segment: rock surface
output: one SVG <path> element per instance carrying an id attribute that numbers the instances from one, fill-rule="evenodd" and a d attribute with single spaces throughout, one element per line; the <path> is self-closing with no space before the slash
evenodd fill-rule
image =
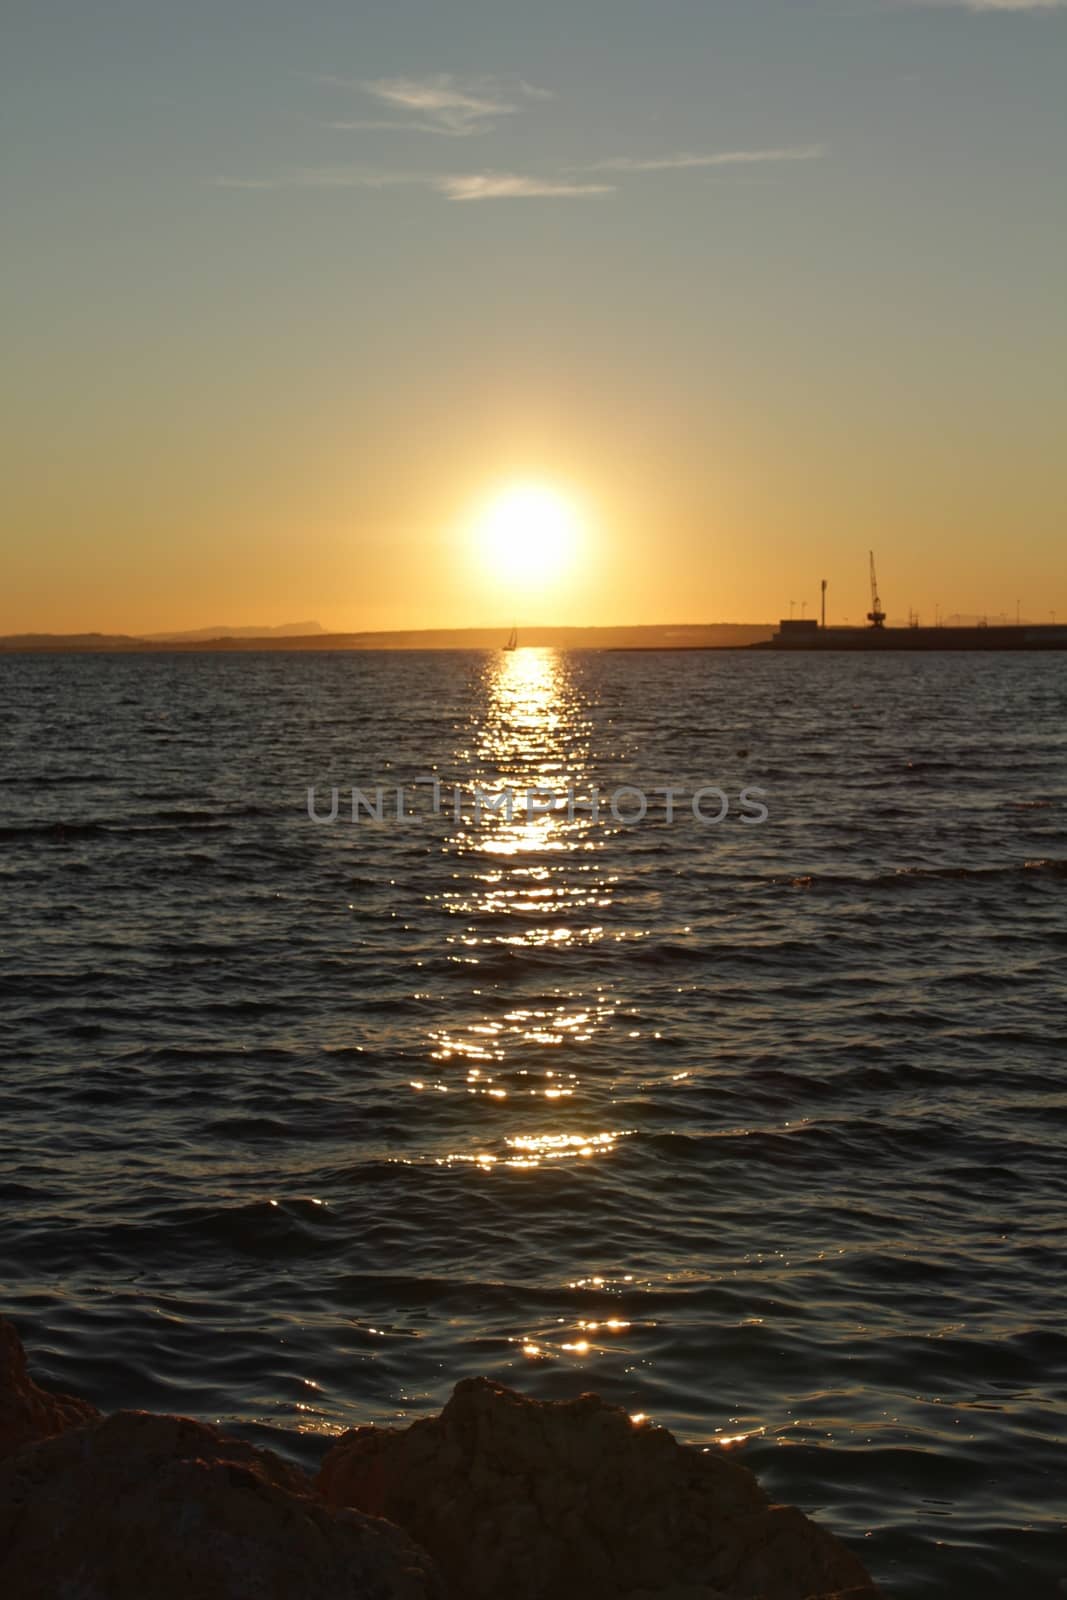
<path id="1" fill-rule="evenodd" d="M 0 1464 L 0 1593 L 8 1600 L 281 1600 L 442 1600 L 444 1591 L 429 1559 L 400 1530 L 377 1518 L 326 1508 L 305 1475 L 270 1454 L 187 1419 L 122 1412 L 28 1447 Z"/>
<path id="2" fill-rule="evenodd" d="M 328 1453 L 316 1484 L 280 1458 L 190 1420 L 125 1411 L 101 1421 L 91 1404 L 41 1389 L 32 1379 L 15 1329 L 0 1317 L 0 1594 L 9 1600 L 303 1600 L 542 1600 L 873 1600 L 878 1594 L 861 1564 L 838 1540 L 792 1507 L 772 1506 L 750 1472 L 721 1452 L 680 1447 L 666 1430 L 638 1423 L 593 1395 L 555 1405 L 530 1400 L 482 1378 L 461 1382 L 441 1415 L 401 1429 L 352 1429 Z"/>
<path id="3" fill-rule="evenodd" d="M 594 1395 L 563 1403 L 538 1403 L 481 1378 L 460 1382 L 440 1417 L 417 1421 L 404 1430 L 361 1428 L 346 1433 L 326 1456 L 317 1483 L 331 1505 L 354 1507 L 397 1523 L 435 1558 L 457 1600 L 654 1600 L 830 1600 L 837 1596 L 874 1600 L 877 1592 L 858 1558 L 828 1532 L 791 1507 L 772 1506 L 750 1472 L 718 1450 L 702 1452 L 679 1445 L 663 1428 L 638 1424 Z"/>
<path id="4" fill-rule="evenodd" d="M 78 1426 L 97 1418 L 99 1414 L 88 1402 L 62 1394 L 56 1394 L 39 1387 L 29 1375 L 24 1350 L 12 1324 L 0 1316 L 0 1458 L 11 1454 L 30 1442 L 55 1435 L 70 1427 Z"/>

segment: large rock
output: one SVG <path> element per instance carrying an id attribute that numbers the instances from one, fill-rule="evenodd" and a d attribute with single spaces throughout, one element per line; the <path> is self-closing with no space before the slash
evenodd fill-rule
<path id="1" fill-rule="evenodd" d="M 305 1475 L 269 1454 L 187 1419 L 127 1412 L 33 1445 L 0 1463 L 0 1595 L 10 1600 L 226 1600 L 442 1600 L 443 1590 L 429 1559 L 398 1528 L 353 1510 L 330 1511 L 315 1495 Z"/>
<path id="2" fill-rule="evenodd" d="M 55 1435 L 68 1428 L 81 1425 L 97 1418 L 99 1413 L 86 1401 L 62 1394 L 53 1393 L 39 1387 L 29 1375 L 25 1353 L 17 1333 L 10 1322 L 0 1316 L 0 1458 L 13 1453 L 28 1443 Z"/>
<path id="3" fill-rule="evenodd" d="M 537 1403 L 480 1377 L 459 1383 L 440 1417 L 418 1421 L 403 1430 L 359 1428 L 344 1434 L 325 1459 L 317 1482 L 327 1502 L 385 1516 L 407 1530 L 437 1561 L 458 1600 L 650 1600 L 795 1600 L 843 1594 L 875 1598 L 877 1592 L 860 1561 L 832 1535 L 791 1507 L 772 1506 L 750 1472 L 717 1448 L 705 1452 L 680 1446 L 665 1429 L 638 1423 L 592 1394 L 567 1403 Z"/>

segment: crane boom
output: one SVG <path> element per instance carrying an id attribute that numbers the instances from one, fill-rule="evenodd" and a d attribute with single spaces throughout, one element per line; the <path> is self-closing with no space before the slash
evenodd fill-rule
<path id="1" fill-rule="evenodd" d="M 871 610 L 867 615 L 867 620 L 876 628 L 884 627 L 886 616 L 882 608 L 878 592 L 878 590 L 873 549 L 870 553 L 870 577 L 872 604 Z"/>

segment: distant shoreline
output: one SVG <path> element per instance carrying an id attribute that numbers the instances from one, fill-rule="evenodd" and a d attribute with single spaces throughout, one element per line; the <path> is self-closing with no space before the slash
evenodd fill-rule
<path id="1" fill-rule="evenodd" d="M 503 648 L 508 632 L 497 629 L 430 630 L 243 637 L 223 636 L 209 639 L 167 640 L 120 635 L 87 634 L 77 635 L 22 634 L 0 637 L 0 653 L 112 653 L 137 654 L 262 651 L 312 652 L 341 651 L 497 650 Z M 520 632 L 519 645 L 547 648 L 577 649 L 680 650 L 738 648 L 769 640 L 775 630 L 773 624 L 696 624 L 692 625 L 549 628 L 533 628 Z"/>
<path id="2" fill-rule="evenodd" d="M 520 647 L 629 653 L 682 653 L 747 650 L 793 654 L 976 651 L 1043 651 L 1067 649 L 1067 627 L 1025 624 L 1012 626 L 866 629 L 834 627 L 794 636 L 783 622 L 777 628 L 770 624 L 708 624 L 587 628 L 532 628 L 520 634 Z M 120 654 L 124 655 L 269 653 L 494 652 L 505 648 L 506 635 L 502 630 L 471 629 L 368 633 L 318 633 L 307 635 L 227 635 L 211 638 L 143 638 L 121 635 L 15 635 L 0 637 L 0 655 L 31 654 Z"/>

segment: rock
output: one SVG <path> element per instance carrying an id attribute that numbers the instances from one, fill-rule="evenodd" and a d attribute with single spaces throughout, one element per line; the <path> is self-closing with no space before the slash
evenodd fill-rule
<path id="1" fill-rule="evenodd" d="M 10 1600 L 216 1600 L 443 1600 L 446 1589 L 433 1563 L 439 1563 L 453 1600 L 716 1600 L 875 1600 L 876 1591 L 858 1559 L 827 1532 L 790 1507 L 772 1506 L 748 1470 L 718 1450 L 702 1452 L 678 1445 L 666 1430 L 639 1424 L 593 1395 L 557 1405 L 534 1402 L 482 1378 L 460 1382 L 442 1414 L 402 1430 L 362 1428 L 347 1433 L 325 1458 L 316 1489 L 303 1473 L 266 1452 L 187 1419 L 123 1412 L 102 1421 L 89 1403 L 42 1389 L 30 1378 L 21 1344 L 11 1325 L 0 1318 L 0 1467 L 0 1594 Z"/>
<path id="2" fill-rule="evenodd" d="M 330 1510 L 316 1497 L 307 1476 L 272 1455 L 190 1420 L 122 1411 L 105 1420 L 30 1446 L 0 1464 L 0 1594 L 11 1600 L 211 1600 L 443 1600 L 444 1591 L 429 1559 L 398 1528 L 354 1510 Z"/>
<path id="3" fill-rule="evenodd" d="M 53 1393 L 38 1386 L 28 1373 L 25 1352 L 13 1325 L 0 1316 L 0 1459 L 28 1443 L 55 1435 L 66 1429 L 95 1420 L 99 1414 L 88 1402 L 67 1395 Z"/>
<path id="4" fill-rule="evenodd" d="M 346 1433 L 326 1456 L 317 1482 L 327 1502 L 385 1516 L 402 1527 L 436 1559 L 457 1600 L 660 1600 L 829 1600 L 835 1593 L 859 1600 L 875 1600 L 877 1592 L 860 1561 L 831 1534 L 790 1507 L 771 1505 L 751 1473 L 718 1449 L 703 1452 L 680 1445 L 662 1428 L 637 1423 L 593 1394 L 565 1404 L 532 1401 L 481 1377 L 460 1382 L 439 1418 L 419 1420 L 404 1429 L 357 1428 Z"/>

